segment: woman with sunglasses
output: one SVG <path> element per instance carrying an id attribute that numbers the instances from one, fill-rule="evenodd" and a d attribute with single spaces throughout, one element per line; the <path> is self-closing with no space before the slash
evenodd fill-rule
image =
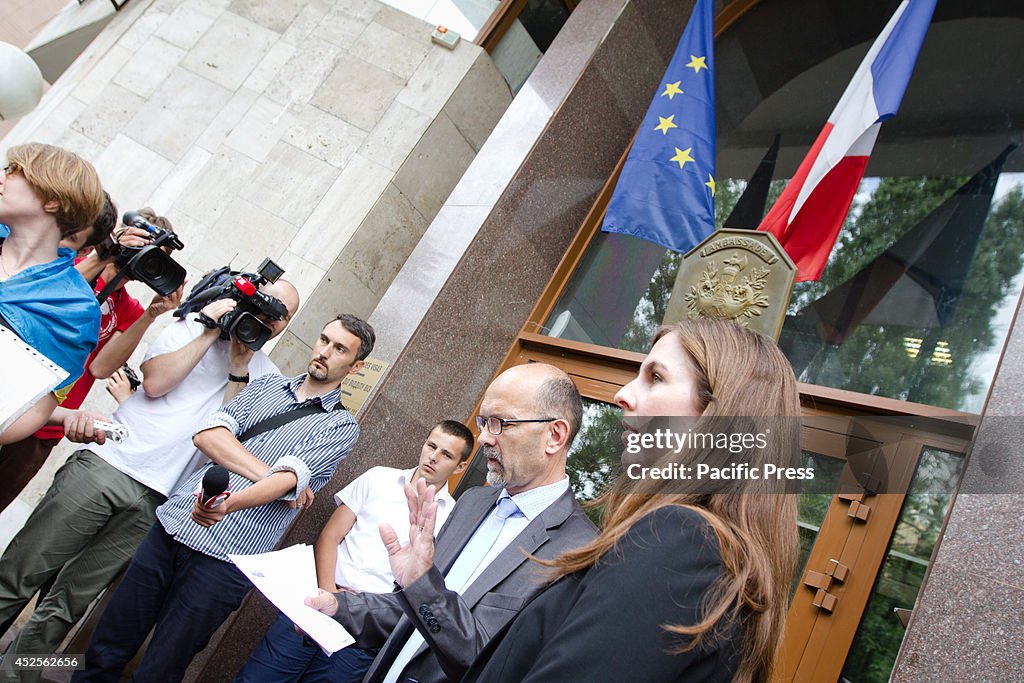
<path id="1" fill-rule="evenodd" d="M 99 306 L 89 285 L 74 268 L 74 252 L 58 248 L 61 239 L 92 225 L 103 206 L 104 194 L 93 165 L 67 150 L 37 142 L 11 147 L 7 153 L 7 162 L 0 172 L 0 324 L 12 331 L 26 343 L 68 372 L 68 376 L 58 390 L 73 383 L 82 372 L 87 357 L 96 345 L 100 320 Z M 37 430 L 52 413 L 57 398 L 48 393 L 23 416 L 0 434 L 0 444 L 17 441 Z"/>
<path id="2" fill-rule="evenodd" d="M 599 500 L 604 504 L 603 530 L 593 541 L 550 562 L 551 583 L 479 657 L 463 682 L 606 681 L 720 681 L 763 682 L 770 678 L 781 637 L 798 547 L 796 496 L 781 492 L 778 483 L 752 479 L 708 486 L 677 479 L 639 479 L 623 474 Z M 637 458 L 624 453 L 625 471 L 637 476 L 646 466 L 670 473 L 705 462 L 723 468 L 741 461 L 740 473 L 769 464 L 791 464 L 798 456 L 798 391 L 790 365 L 771 339 L 730 323 L 700 320 L 660 329 L 637 378 L 619 390 L 614 400 L 622 409 L 627 445 L 654 425 L 698 432 L 732 430 L 749 427 L 774 431 L 741 453 L 718 447 L 673 447 L 663 456 L 646 451 Z M 695 419 L 646 422 L 645 416 L 688 416 Z"/>

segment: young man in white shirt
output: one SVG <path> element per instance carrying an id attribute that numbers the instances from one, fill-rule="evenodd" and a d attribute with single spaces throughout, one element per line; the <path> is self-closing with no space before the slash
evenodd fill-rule
<path id="1" fill-rule="evenodd" d="M 386 522 L 407 536 L 409 523 L 408 505 L 404 486 L 420 479 L 437 487 L 437 529 L 442 526 L 455 504 L 445 485 L 449 477 L 465 470 L 474 444 L 473 433 L 460 422 L 447 419 L 434 427 L 422 446 L 417 467 L 407 470 L 376 466 L 358 477 L 334 496 L 338 506 L 314 545 L 319 587 L 334 592 L 340 587 L 367 592 L 390 592 L 394 586 L 387 550 L 381 540 L 378 525 Z M 282 614 L 270 629 L 236 679 L 245 683 L 297 681 L 360 682 L 376 655 L 376 650 L 363 650 L 351 646 L 329 657 L 318 647 L 308 644 L 295 631 L 290 621 Z"/>

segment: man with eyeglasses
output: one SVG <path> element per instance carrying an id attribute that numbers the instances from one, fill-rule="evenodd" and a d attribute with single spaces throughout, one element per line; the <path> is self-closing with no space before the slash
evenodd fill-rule
<path id="1" fill-rule="evenodd" d="M 364 679 L 365 683 L 437 683 L 460 680 L 479 652 L 545 585 L 542 567 L 527 558 L 550 559 L 565 551 L 583 545 L 596 535 L 596 529 L 576 503 L 565 471 L 567 454 L 582 421 L 582 400 L 570 377 L 553 366 L 538 363 L 512 367 L 497 377 L 486 390 L 478 419 L 480 456 L 486 458 L 490 486 L 467 490 L 438 536 L 432 562 L 424 566 L 410 548 L 433 543 L 433 529 L 411 527 L 407 546 L 388 525 L 382 525 L 381 535 L 388 551 L 398 591 L 386 594 L 322 591 L 306 603 L 340 621 L 355 636 L 357 648 L 382 648 Z M 407 484 L 407 497 L 416 498 Z"/>
<path id="2" fill-rule="evenodd" d="M 0 324 L 8 328 L 29 345 L 69 373 L 58 390 L 70 385 L 81 375 L 87 358 L 97 344 L 101 311 L 90 286 L 73 267 L 74 251 L 58 247 L 60 240 L 91 225 L 100 214 L 104 201 L 103 190 L 93 165 L 71 152 L 51 145 L 31 143 L 10 148 L 7 153 L 7 162 L 0 173 Z M 58 402 L 51 392 L 34 403 L 28 411 L 0 434 L 0 444 L 16 442 L 36 431 L 49 418 Z"/>

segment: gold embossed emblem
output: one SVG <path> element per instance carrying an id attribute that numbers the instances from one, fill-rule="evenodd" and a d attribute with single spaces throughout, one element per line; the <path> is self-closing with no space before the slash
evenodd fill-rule
<path id="1" fill-rule="evenodd" d="M 702 317 L 726 319 L 757 330 L 776 339 L 781 330 L 796 274 L 795 266 L 772 235 L 764 232 L 730 229 L 724 229 L 715 232 L 683 257 L 666 314 L 665 323 Z"/>
<path id="2" fill-rule="evenodd" d="M 747 318 L 761 315 L 762 309 L 768 308 L 769 298 L 764 292 L 769 269 L 762 267 L 754 267 L 746 274 L 748 261 L 746 257 L 732 256 L 721 260 L 721 272 L 713 261 L 706 264 L 698 284 L 691 287 L 684 297 L 689 309 L 688 317 L 692 318 L 701 317 L 729 319 L 744 325 Z"/>

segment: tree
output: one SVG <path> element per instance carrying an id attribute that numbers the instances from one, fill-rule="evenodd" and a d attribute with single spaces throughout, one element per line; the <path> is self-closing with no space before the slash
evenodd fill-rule
<path id="1" fill-rule="evenodd" d="M 988 216 L 955 317 L 945 327 L 912 327 L 898 324 L 872 325 L 863 324 L 840 346 L 831 346 L 819 341 L 814 358 L 805 366 L 797 364 L 803 381 L 871 394 L 970 411 L 980 408 L 980 398 L 991 378 L 979 375 L 974 363 L 982 354 L 989 353 L 1002 338 L 992 326 L 998 306 L 1014 287 L 1014 281 L 1021 270 L 1024 253 L 1024 194 L 1018 186 L 998 200 Z M 789 311 L 796 312 L 834 287 L 839 286 L 875 258 L 965 182 L 963 178 L 883 178 L 872 196 L 854 206 L 820 282 L 798 283 Z M 814 332 L 797 328 L 802 322 L 790 316 L 781 342 L 787 353 L 794 354 L 793 338 L 806 338 Z M 950 363 L 935 355 L 936 350 L 949 351 Z"/>

